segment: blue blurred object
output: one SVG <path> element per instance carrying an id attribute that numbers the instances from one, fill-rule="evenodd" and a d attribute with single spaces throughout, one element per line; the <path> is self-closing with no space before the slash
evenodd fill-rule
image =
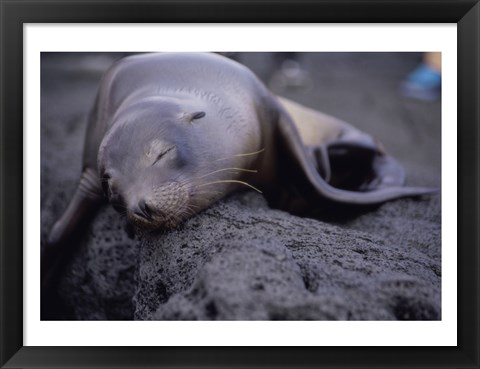
<path id="1" fill-rule="evenodd" d="M 422 64 L 414 70 L 401 85 L 400 90 L 403 95 L 409 97 L 427 101 L 433 101 L 440 97 L 441 91 L 441 73 L 425 64 Z"/>

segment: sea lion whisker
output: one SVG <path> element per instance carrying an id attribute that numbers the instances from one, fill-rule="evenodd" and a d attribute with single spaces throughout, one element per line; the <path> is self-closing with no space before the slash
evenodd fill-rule
<path id="1" fill-rule="evenodd" d="M 166 222 L 164 223 L 168 224 L 172 224 L 172 219 L 173 213 L 169 213 L 171 214 L 166 215 L 168 214 L 165 214 L 165 220 Z"/>
<path id="2" fill-rule="evenodd" d="M 126 216 L 127 214 L 127 208 L 124 208 L 124 210 L 119 211 L 119 214 L 122 216 Z"/>
<path id="3" fill-rule="evenodd" d="M 192 216 L 197 213 L 194 210 L 190 209 L 191 210 L 186 210 L 182 211 L 181 216 L 184 218 L 188 218 Z"/>
<path id="4" fill-rule="evenodd" d="M 180 181 L 177 180 L 178 185 L 181 187 L 183 187 L 192 183 L 198 178 L 196 177 L 192 177 L 190 178 L 186 178 Z M 178 180 L 178 177 L 177 178 Z"/>
<path id="5" fill-rule="evenodd" d="M 236 183 L 245 185 L 255 190 L 260 193 L 262 193 L 263 192 L 252 185 L 246 182 L 237 180 L 218 180 L 220 181 L 215 181 L 207 183 L 202 184 L 197 187 L 202 187 L 208 185 L 222 183 Z"/>
<path id="6" fill-rule="evenodd" d="M 201 190 L 199 191 L 195 191 L 194 195 L 200 195 L 209 194 L 213 194 L 218 195 L 223 193 L 220 191 L 213 191 L 205 190 Z"/>
<path id="7" fill-rule="evenodd" d="M 199 177 L 193 177 L 191 178 L 187 178 L 180 182 L 177 182 L 180 188 L 181 187 L 185 187 L 195 182 Z"/>
<path id="8" fill-rule="evenodd" d="M 178 211 L 174 214 L 173 215 L 175 219 L 175 223 L 178 225 L 179 224 L 184 220 L 186 216 L 191 216 L 187 213 L 186 213 L 185 209 L 180 209 L 182 210 Z"/>
<path id="9" fill-rule="evenodd" d="M 261 153 L 265 151 L 265 148 L 263 148 L 259 150 L 254 152 L 239 154 L 233 155 L 237 157 L 240 156 L 246 156 L 253 155 Z"/>
<path id="10" fill-rule="evenodd" d="M 218 193 L 213 194 L 207 193 L 200 193 L 199 196 L 196 197 L 196 201 L 197 201 L 199 205 L 199 209 L 203 208 L 205 204 L 209 205 L 211 202 L 216 200 L 220 198 L 225 194 L 221 192 Z"/>
<path id="11" fill-rule="evenodd" d="M 122 203 L 113 201 L 113 202 L 110 203 L 117 211 L 118 212 L 122 215 L 126 215 L 128 212 L 128 207 L 126 206 Z"/>
<path id="12" fill-rule="evenodd" d="M 192 197 L 199 197 L 198 195 L 221 195 L 225 192 L 220 191 L 210 190 L 203 190 L 205 189 L 199 190 L 197 187 L 194 192 L 193 194 L 192 192 Z"/>
<path id="13" fill-rule="evenodd" d="M 230 159 L 236 157 L 241 157 L 246 156 L 259 154 L 265 151 L 265 148 L 261 148 L 263 149 L 257 151 L 248 153 L 236 154 L 235 155 L 223 158 L 217 159 L 214 161 L 218 161 Z"/>
<path id="14" fill-rule="evenodd" d="M 202 206 L 200 205 L 193 204 L 189 204 L 189 206 L 187 207 L 194 209 L 201 210 L 202 208 Z"/>
<path id="15" fill-rule="evenodd" d="M 113 201 L 112 203 L 111 201 L 111 205 L 117 207 L 117 208 L 128 209 L 127 206 L 122 203 Z"/>
<path id="16" fill-rule="evenodd" d="M 197 205 L 192 204 L 188 204 L 190 205 L 187 205 L 186 209 L 189 210 L 201 209 L 201 207 Z"/>
<path id="17" fill-rule="evenodd" d="M 258 170 L 254 169 L 250 169 L 234 167 L 230 167 L 232 168 L 224 168 L 216 170 L 200 176 L 191 178 L 189 179 L 185 179 L 184 181 L 178 182 L 180 186 L 184 186 L 195 182 L 200 179 L 220 172 L 227 171 L 233 171 L 231 172 L 237 175 L 239 171 L 243 172 L 254 173 L 258 173 Z"/>
<path id="18" fill-rule="evenodd" d="M 196 212 L 195 210 L 187 208 L 185 208 L 180 212 L 178 213 L 179 217 L 180 218 L 184 218 L 189 217 L 195 214 Z"/>
<path id="19" fill-rule="evenodd" d="M 186 178 L 180 181 L 178 181 L 178 177 L 177 176 L 177 181 L 176 181 L 180 188 L 181 187 L 185 187 L 185 186 L 190 184 L 191 183 L 196 179 L 194 178 Z"/>
<path id="20" fill-rule="evenodd" d="M 219 172 L 231 170 L 247 172 L 254 173 L 258 173 L 258 170 L 241 168 L 233 167 L 231 168 L 225 168 L 216 170 L 201 176 L 197 177 L 196 179 L 204 178 L 205 177 Z"/>
<path id="21" fill-rule="evenodd" d="M 180 186 L 182 183 L 183 182 L 186 180 L 180 180 L 178 179 L 184 175 L 184 174 L 180 172 L 179 174 L 175 176 L 172 180 L 172 182 L 177 182 Z"/>
<path id="22" fill-rule="evenodd" d="M 173 214 L 170 214 L 169 221 L 170 223 L 177 223 L 177 225 L 180 221 L 180 218 L 176 215 L 178 214 L 171 213 Z M 172 221 L 173 219 L 173 222 Z"/>

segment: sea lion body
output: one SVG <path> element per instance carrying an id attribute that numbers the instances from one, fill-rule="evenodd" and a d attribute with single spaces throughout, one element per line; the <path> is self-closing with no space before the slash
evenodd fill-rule
<path id="1" fill-rule="evenodd" d="M 50 234 L 47 250 L 53 255 L 92 214 L 106 198 L 136 226 L 147 229 L 172 228 L 234 190 L 251 187 L 263 192 L 271 205 L 294 212 L 316 208 L 324 201 L 358 205 L 376 204 L 400 197 L 429 193 L 430 189 L 402 187 L 404 176 L 401 168 L 372 137 L 346 123 L 272 94 L 249 69 L 229 59 L 213 54 L 187 53 L 166 53 L 134 56 L 123 59 L 113 65 L 103 77 L 94 108 L 90 116 L 84 147 L 83 169 L 77 190 L 65 213 L 55 224 Z"/>
<path id="2" fill-rule="evenodd" d="M 274 159 L 272 150 L 255 154 L 266 147 L 272 147 L 272 127 L 251 122 L 274 120 L 273 112 L 263 111 L 259 106 L 272 97 L 249 70 L 234 62 L 219 56 L 206 54 L 148 54 L 124 59 L 115 65 L 104 77 L 99 93 L 97 112 L 90 121 L 85 143 L 84 168 L 94 168 L 103 180 L 107 175 L 109 188 L 114 187 L 129 218 L 134 224 L 148 228 L 157 228 L 176 225 L 185 213 L 197 212 L 244 184 L 240 183 L 247 179 L 249 185 L 263 187 L 272 181 L 274 174 L 271 163 Z M 134 210 L 140 202 L 145 202 L 147 208 L 160 214 L 156 222 L 141 216 L 137 217 Z M 173 147 L 164 157 L 157 161 L 158 155 Z M 159 219 L 169 215 L 174 215 L 169 219 Z M 261 174 L 252 177 L 252 172 Z"/>

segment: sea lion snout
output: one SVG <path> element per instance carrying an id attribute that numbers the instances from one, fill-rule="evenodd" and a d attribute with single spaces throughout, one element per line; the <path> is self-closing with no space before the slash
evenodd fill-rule
<path id="1" fill-rule="evenodd" d="M 188 209 L 189 191 L 187 186 L 177 182 L 173 181 L 154 187 L 146 193 L 143 191 L 139 193 L 132 191 L 131 192 L 137 194 L 134 198 L 127 202 L 127 219 L 134 225 L 146 229 L 173 228 L 181 222 L 189 215 Z"/>

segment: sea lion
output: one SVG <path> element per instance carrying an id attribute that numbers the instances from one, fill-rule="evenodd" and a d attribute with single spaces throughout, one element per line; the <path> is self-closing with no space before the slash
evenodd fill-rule
<path id="1" fill-rule="evenodd" d="M 248 68 L 227 58 L 213 54 L 189 53 L 162 53 L 127 57 L 115 63 L 104 75 L 88 124 L 84 147 L 83 168 L 77 189 L 65 212 L 51 230 L 43 260 L 50 262 L 69 239 L 106 199 L 134 225 L 144 229 L 172 228 L 233 191 L 243 188 L 252 188 L 263 193 L 272 206 L 296 213 L 304 213 L 320 206 L 324 201 L 356 205 L 378 204 L 396 198 L 430 193 L 432 189 L 403 187 L 404 173 L 400 165 L 369 135 L 346 123 L 272 94 Z"/>

